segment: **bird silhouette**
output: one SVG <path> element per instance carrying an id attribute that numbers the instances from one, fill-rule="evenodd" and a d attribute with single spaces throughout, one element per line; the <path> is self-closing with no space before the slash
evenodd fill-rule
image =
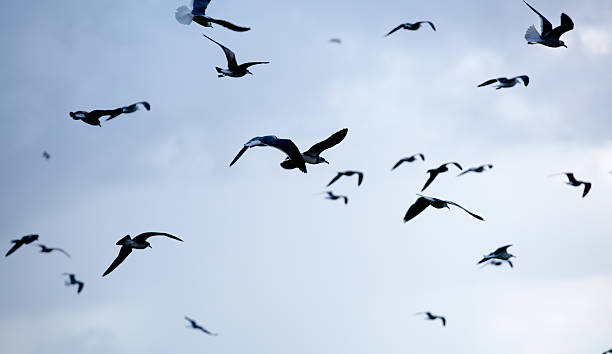
<path id="1" fill-rule="evenodd" d="M 185 316 L 185 319 L 190 322 L 190 325 L 186 327 L 188 327 L 200 330 L 205 333 L 212 336 L 216 336 L 219 334 L 211 332 L 206 329 L 198 324 L 197 324 L 195 320 L 188 318 L 190 317 Z"/>
<path id="2" fill-rule="evenodd" d="M 247 141 L 229 165 L 230 167 L 250 148 L 258 146 L 271 146 L 284 152 L 292 161 L 303 173 L 307 173 L 305 162 L 303 156 L 300 152 L 298 147 L 290 139 L 280 139 L 273 135 L 255 137 Z"/>
<path id="3" fill-rule="evenodd" d="M 223 77 L 227 76 L 236 78 L 245 76 L 247 74 L 253 74 L 247 69 L 251 66 L 261 64 L 268 64 L 268 61 L 248 62 L 238 65 L 236 59 L 234 52 L 228 48 L 211 38 L 203 34 L 203 36 L 211 41 L 221 47 L 226 57 L 228 68 L 224 69 L 219 67 L 215 67 L 219 77 Z"/>
<path id="4" fill-rule="evenodd" d="M 426 316 L 426 320 L 432 320 L 440 319 L 444 327 L 446 326 L 446 318 L 442 316 L 435 315 L 430 312 L 421 312 L 414 314 L 416 315 L 425 314 Z"/>
<path id="5" fill-rule="evenodd" d="M 10 241 L 14 244 L 10 250 L 6 253 L 5 257 L 10 255 L 13 253 L 23 245 L 25 244 L 29 244 L 37 240 L 38 240 L 39 236 L 38 234 L 31 234 L 23 236 L 19 239 L 14 240 Z"/>
<path id="6" fill-rule="evenodd" d="M 364 175 L 363 172 L 357 171 L 349 170 L 347 171 L 337 172 L 337 175 L 327 184 L 327 188 L 328 187 L 339 179 L 344 176 L 351 177 L 349 176 L 357 175 L 358 179 L 357 181 L 357 185 L 360 186 L 363 180 Z"/>
<path id="7" fill-rule="evenodd" d="M 217 19 L 207 16 L 205 12 L 211 0 L 193 0 L 193 9 L 188 8 L 190 7 L 184 5 L 177 8 L 175 12 L 175 17 L 178 22 L 185 25 L 189 25 L 192 21 L 197 23 L 204 27 L 212 27 L 212 22 L 234 31 L 241 32 L 250 30 L 250 28 L 236 25 L 225 20 Z"/>
<path id="8" fill-rule="evenodd" d="M 574 24 L 570 17 L 564 13 L 561 14 L 561 24 L 557 27 L 553 29 L 551 22 L 547 19 L 528 3 L 525 1 L 523 2 L 541 18 L 541 33 L 538 32 L 534 25 L 530 26 L 525 33 L 525 38 L 528 44 L 541 44 L 553 48 L 562 46 L 567 48 L 563 40 L 559 40 L 560 36 L 574 28 Z"/>
<path id="9" fill-rule="evenodd" d="M 84 284 L 83 282 L 78 280 L 75 278 L 75 274 L 69 273 L 63 273 L 63 275 L 65 275 L 69 276 L 69 281 L 66 281 L 65 284 L 67 286 L 74 285 L 78 285 L 77 293 L 79 294 L 82 290 L 84 286 Z"/>
<path id="10" fill-rule="evenodd" d="M 404 23 L 399 25 L 386 34 L 385 37 L 390 35 L 400 29 L 409 30 L 413 31 L 418 30 L 421 26 L 423 24 L 429 24 L 434 31 L 436 31 L 436 29 L 433 23 L 429 21 L 418 21 L 420 22 L 410 23 Z"/>
<path id="11" fill-rule="evenodd" d="M 414 204 L 410 206 L 404 217 L 404 222 L 411 220 L 422 212 L 429 206 L 431 206 L 437 209 L 446 208 L 450 209 L 448 205 L 453 205 L 463 210 L 475 218 L 479 220 L 484 221 L 482 217 L 469 211 L 463 207 L 458 204 L 451 201 L 446 201 L 441 199 L 430 197 L 425 196 L 417 194 L 419 197 Z"/>
<path id="12" fill-rule="evenodd" d="M 460 164 L 456 162 L 449 162 L 444 164 L 443 164 L 438 167 L 434 169 L 430 169 L 426 172 L 429 173 L 429 177 L 421 191 L 422 192 L 433 182 L 438 175 L 438 174 L 443 173 L 449 171 L 448 167 L 446 166 L 451 165 L 455 165 L 459 170 L 463 170 Z"/>
<path id="13" fill-rule="evenodd" d="M 326 150 L 335 146 L 344 140 L 348 132 L 348 128 L 344 128 L 322 141 L 317 143 L 312 146 L 306 151 L 301 153 L 304 161 L 309 164 L 314 164 L 329 163 L 326 159 L 320 156 L 321 153 Z M 289 156 L 286 160 L 281 163 L 281 166 L 286 169 L 293 169 L 297 167 L 293 160 Z"/>
<path id="14" fill-rule="evenodd" d="M 64 250 L 60 248 L 51 248 L 46 246 L 42 244 L 36 244 L 41 248 L 40 253 L 49 253 L 53 251 L 57 251 L 62 253 L 68 257 L 70 258 L 71 256 Z"/>

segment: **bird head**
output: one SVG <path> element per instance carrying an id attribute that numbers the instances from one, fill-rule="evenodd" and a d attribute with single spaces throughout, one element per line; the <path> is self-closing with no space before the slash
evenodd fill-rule
<path id="1" fill-rule="evenodd" d="M 567 48 L 567 47 L 564 42 L 565 41 L 560 40 L 559 42 L 560 46 L 562 46 L 566 48 Z"/>
<path id="2" fill-rule="evenodd" d="M 319 162 L 321 163 L 325 163 L 329 164 L 329 163 L 325 158 L 321 157 L 319 157 Z"/>

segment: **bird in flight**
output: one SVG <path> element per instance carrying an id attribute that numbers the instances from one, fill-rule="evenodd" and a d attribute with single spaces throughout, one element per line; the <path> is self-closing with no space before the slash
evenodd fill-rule
<path id="1" fill-rule="evenodd" d="M 477 167 L 473 167 L 466 170 L 457 175 L 457 177 L 465 174 L 470 172 L 481 173 L 487 169 L 492 169 L 494 165 L 490 164 L 486 164 Z"/>
<path id="2" fill-rule="evenodd" d="M 425 158 L 423 154 L 422 153 L 418 153 L 411 156 L 400 159 L 392 168 L 391 170 L 393 170 L 405 162 L 413 162 L 418 158 L 416 157 L 420 157 L 422 161 L 425 161 Z"/>
<path id="3" fill-rule="evenodd" d="M 421 191 L 422 192 L 429 186 L 440 173 L 446 172 L 449 170 L 447 166 L 448 165 L 455 165 L 459 170 L 463 170 L 460 164 L 456 162 L 449 162 L 444 164 L 443 164 L 436 168 L 435 169 L 431 169 L 426 172 L 430 174 L 430 175 L 424 186 Z"/>
<path id="4" fill-rule="evenodd" d="M 69 281 L 66 281 L 65 284 L 67 286 L 74 285 L 78 285 L 77 293 L 80 293 L 82 290 L 84 286 L 84 284 L 83 282 L 78 280 L 75 278 L 75 274 L 69 273 L 63 273 L 63 275 L 65 275 L 69 276 Z"/>
<path id="5" fill-rule="evenodd" d="M 342 198 L 344 201 L 345 206 L 348 202 L 348 197 L 343 195 L 336 195 L 331 191 L 327 191 L 323 193 L 325 193 L 327 194 L 326 199 L 335 200 Z"/>
<path id="6" fill-rule="evenodd" d="M 122 263 L 132 251 L 132 249 L 141 249 L 152 248 L 150 244 L 147 240 L 149 237 L 156 236 L 164 236 L 183 242 L 181 239 L 173 235 L 167 233 L 157 232 L 146 232 L 140 234 L 133 238 L 130 238 L 130 235 L 126 235 L 115 244 L 122 246 L 118 255 L 109 267 L 103 274 L 103 277 L 110 273 Z"/>
<path id="7" fill-rule="evenodd" d="M 238 65 L 236 59 L 235 54 L 228 48 L 217 42 L 211 38 L 203 34 L 203 36 L 221 47 L 226 57 L 228 65 L 228 69 L 223 69 L 219 67 L 215 67 L 219 78 L 227 76 L 236 78 L 245 76 L 247 74 L 253 74 L 247 69 L 251 66 L 261 64 L 267 64 L 270 62 L 248 62 Z"/>
<path id="8" fill-rule="evenodd" d="M 43 151 L 42 155 L 44 159 L 45 158 L 47 160 L 49 160 L 51 156 L 47 151 Z"/>
<path id="9" fill-rule="evenodd" d="M 42 244 L 36 244 L 41 248 L 40 253 L 49 253 L 53 251 L 57 251 L 62 253 L 68 257 L 70 258 L 71 256 L 64 250 L 60 248 L 51 248 L 46 246 Z"/>
<path id="10" fill-rule="evenodd" d="M 411 220 L 422 212 L 429 206 L 431 206 L 437 209 L 449 208 L 449 204 L 457 207 L 463 210 L 475 218 L 479 220 L 484 221 L 482 217 L 469 211 L 458 204 L 451 201 L 447 201 L 436 198 L 424 196 L 419 194 L 417 194 L 419 197 L 413 205 L 409 208 L 404 217 L 404 222 Z"/>
<path id="11" fill-rule="evenodd" d="M 612 349 L 609 349 L 608 351 L 601 353 L 604 354 L 612 353 Z"/>
<path id="12" fill-rule="evenodd" d="M 490 255 L 483 256 L 483 259 L 476 264 L 480 264 L 491 260 L 497 259 L 502 261 L 506 261 L 512 268 L 514 266 L 513 265 L 509 258 L 515 257 L 515 256 L 507 252 L 507 249 L 513 245 L 507 245 L 505 246 L 499 247 L 499 248 L 489 254 Z"/>
<path id="13" fill-rule="evenodd" d="M 386 34 L 385 37 L 390 35 L 395 32 L 399 30 L 399 29 L 410 30 L 414 31 L 419 29 L 420 28 L 422 24 L 429 24 L 434 31 L 436 31 L 436 29 L 433 23 L 429 21 L 418 21 L 420 22 L 412 23 L 404 23 L 399 25 Z"/>
<path id="14" fill-rule="evenodd" d="M 75 120 L 80 120 L 90 125 L 95 126 L 101 126 L 100 122 L 100 118 L 106 116 L 110 116 L 105 120 L 107 121 L 112 119 L 123 113 L 132 113 L 138 110 L 138 106 L 141 105 L 148 111 L 150 110 L 150 105 L 147 101 L 142 101 L 126 106 L 110 110 L 95 110 L 88 112 L 84 111 L 80 111 L 70 112 L 69 115 Z"/>
<path id="15" fill-rule="evenodd" d="M 435 315 L 430 312 L 420 312 L 415 314 L 416 315 L 425 314 L 426 316 L 426 320 L 432 320 L 440 319 L 444 327 L 445 325 L 446 327 L 446 318 L 442 316 Z"/>
<path id="16" fill-rule="evenodd" d="M 344 140 L 348 132 L 348 128 L 344 128 L 322 141 L 317 143 L 312 146 L 306 151 L 302 153 L 302 157 L 305 163 L 314 164 L 329 163 L 326 159 L 320 156 L 321 153 L 326 150 L 335 146 Z M 283 168 L 288 169 L 293 169 L 297 167 L 293 159 L 288 157 L 280 164 Z"/>
<path id="17" fill-rule="evenodd" d="M 13 253 L 23 245 L 25 244 L 29 244 L 37 240 L 38 240 L 39 236 L 38 234 L 31 234 L 23 236 L 19 239 L 14 240 L 10 241 L 14 244 L 10 250 L 6 253 L 5 257 L 8 256 Z"/>
<path id="18" fill-rule="evenodd" d="M 504 262 L 499 260 L 493 259 L 491 259 L 491 260 L 483 264 L 481 268 L 486 266 L 489 265 L 495 266 L 497 267 L 502 265 L 503 263 Z"/>
<path id="19" fill-rule="evenodd" d="M 210 17 L 205 14 L 205 12 L 211 0 L 194 0 L 192 3 L 193 10 L 184 5 L 177 8 L 175 12 L 175 17 L 178 22 L 185 25 L 189 25 L 192 21 L 197 23 L 204 27 L 212 27 L 212 23 L 220 25 L 234 31 L 242 32 L 250 30 L 250 28 L 236 25 L 224 20 L 216 19 Z"/>
<path id="20" fill-rule="evenodd" d="M 574 28 L 574 24 L 570 17 L 564 13 L 561 14 L 561 24 L 557 27 L 553 29 L 551 22 L 547 19 L 528 3 L 524 1 L 526 5 L 536 13 L 541 18 L 541 33 L 538 32 L 534 25 L 531 25 L 527 30 L 525 34 L 525 38 L 528 44 L 541 44 L 550 47 L 567 47 L 563 41 L 559 39 L 560 36 Z"/>
<path id="21" fill-rule="evenodd" d="M 269 146 L 274 147 L 284 152 L 293 163 L 296 164 L 300 171 L 307 173 L 305 162 L 303 156 L 300 152 L 298 147 L 290 139 L 280 139 L 273 135 L 269 135 L 267 136 L 255 137 L 246 142 L 243 147 L 238 153 L 229 165 L 230 167 L 245 153 L 247 149 L 257 146 Z"/>
<path id="22" fill-rule="evenodd" d="M 358 176 L 357 185 L 360 186 L 363 180 L 363 176 L 364 176 L 363 172 L 350 170 L 348 171 L 338 172 L 336 176 L 327 184 L 327 188 L 328 187 L 335 182 L 340 178 L 343 176 L 351 176 L 356 175 Z"/>
<path id="23" fill-rule="evenodd" d="M 330 41 L 328 42 L 336 44 L 341 44 L 342 42 L 343 41 L 339 38 L 332 38 L 328 40 Z"/>
<path id="24" fill-rule="evenodd" d="M 498 84 L 496 87 L 497 91 L 502 88 L 509 88 L 515 86 L 520 80 L 524 84 L 525 88 L 529 83 L 529 77 L 526 75 L 522 75 L 514 77 L 509 79 L 505 77 L 502 77 L 488 80 L 477 86 L 480 87 L 486 86 L 497 82 Z"/>
<path id="25" fill-rule="evenodd" d="M 591 182 L 580 181 L 575 178 L 573 173 L 569 172 L 565 172 L 567 173 L 554 174 L 549 176 L 550 177 L 558 175 L 566 175 L 569 181 L 565 183 L 567 184 L 575 187 L 579 187 L 580 185 L 584 185 L 584 188 L 582 196 L 584 198 L 589 192 L 592 186 Z"/>
<path id="26" fill-rule="evenodd" d="M 185 318 L 189 323 L 190 321 L 190 325 L 186 326 L 194 329 L 198 329 L 207 334 L 212 336 L 216 336 L 219 334 L 211 332 L 206 329 L 198 324 L 197 324 L 195 320 L 188 318 L 190 317 L 185 316 Z"/>

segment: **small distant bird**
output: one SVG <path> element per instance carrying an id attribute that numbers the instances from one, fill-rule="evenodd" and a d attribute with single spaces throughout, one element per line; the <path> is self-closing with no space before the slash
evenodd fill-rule
<path id="1" fill-rule="evenodd" d="M 497 91 L 502 88 L 509 88 L 514 86 L 521 80 L 525 87 L 529 85 L 529 77 L 526 75 L 519 76 L 513 77 L 509 79 L 505 77 L 495 78 L 497 79 L 491 79 L 482 83 L 478 87 L 486 86 L 497 82 L 498 84 L 496 87 Z"/>
<path id="2" fill-rule="evenodd" d="M 457 176 L 461 176 L 469 172 L 481 173 L 487 169 L 492 169 L 494 165 L 490 164 L 486 164 L 477 167 L 473 167 L 466 170 L 457 175 Z"/>
<path id="3" fill-rule="evenodd" d="M 425 161 L 425 158 L 423 154 L 422 153 L 418 153 L 411 156 L 400 159 L 392 168 L 391 170 L 393 170 L 403 163 L 406 162 L 413 162 L 418 158 L 416 157 L 420 157 L 422 161 Z"/>
<path id="4" fill-rule="evenodd" d="M 551 22 L 549 21 L 534 8 L 525 1 L 524 1 L 526 5 L 536 13 L 541 18 L 541 35 L 537 30 L 534 25 L 530 26 L 525 33 L 525 38 L 528 44 L 541 44 L 550 47 L 567 47 L 563 41 L 559 39 L 560 36 L 574 28 L 574 24 L 570 17 L 564 13 L 561 14 L 561 24 L 557 27 L 553 29 Z"/>
<path id="5" fill-rule="evenodd" d="M 177 8 L 175 13 L 175 17 L 178 22 L 185 25 L 189 25 L 192 21 L 197 23 L 204 27 L 212 27 L 212 23 L 220 25 L 234 31 L 242 32 L 250 30 L 250 28 L 236 25 L 224 20 L 216 19 L 210 17 L 205 14 L 206 9 L 211 0 L 193 0 L 193 9 L 191 9 L 187 6 L 184 5 Z"/>
<path id="6" fill-rule="evenodd" d="M 436 168 L 435 169 L 431 169 L 426 172 L 430 174 L 430 175 L 424 186 L 421 191 L 422 192 L 429 186 L 440 173 L 446 172 L 449 170 L 447 166 L 448 165 L 455 165 L 459 170 L 463 170 L 460 164 L 456 162 L 449 162 L 444 164 L 443 164 Z"/>
<path id="7" fill-rule="evenodd" d="M 431 206 L 437 209 L 445 208 L 449 208 L 448 204 L 458 207 L 479 220 L 484 221 L 482 217 L 469 211 L 458 204 L 451 201 L 447 201 L 436 198 L 423 196 L 424 195 L 417 194 L 419 197 L 413 205 L 409 208 L 404 217 L 404 222 L 406 222 L 418 215 L 423 211 L 429 206 Z"/>
<path id="8" fill-rule="evenodd" d="M 228 69 L 223 69 L 219 67 L 215 67 L 219 78 L 227 76 L 236 78 L 246 76 L 244 75 L 248 74 L 254 75 L 247 69 L 251 66 L 261 64 L 267 64 L 270 62 L 249 62 L 238 65 L 236 59 L 235 54 L 229 49 L 218 42 L 207 36 L 203 34 L 203 36 L 221 47 L 226 57 L 228 65 Z"/>
<path id="9" fill-rule="evenodd" d="M 567 173 L 554 174 L 549 176 L 550 177 L 557 175 L 566 175 L 569 181 L 565 183 L 567 184 L 575 187 L 579 187 L 580 185 L 584 185 L 584 188 L 582 196 L 584 198 L 588 193 L 591 189 L 592 185 L 590 182 L 580 181 L 575 178 L 573 173 L 569 172 L 565 172 Z"/>
<path id="10" fill-rule="evenodd" d="M 342 198 L 344 201 L 345 206 L 348 202 L 348 197 L 343 195 L 336 195 L 331 191 L 327 191 L 323 193 L 325 193 L 327 194 L 326 199 L 335 200 Z"/>
<path id="11" fill-rule="evenodd" d="M 300 171 L 306 173 L 307 171 L 304 159 L 297 146 L 290 139 L 280 139 L 273 135 L 269 135 L 267 136 L 255 137 L 246 142 L 242 148 L 229 165 L 231 167 L 246 151 L 249 148 L 257 146 L 269 146 L 274 147 L 284 152 L 291 160 L 293 164 L 297 165 Z"/>
<path id="12" fill-rule="evenodd" d="M 326 150 L 335 146 L 344 140 L 348 132 L 348 128 L 344 128 L 322 141 L 313 145 L 306 151 L 302 153 L 303 160 L 307 163 L 312 164 L 329 163 L 326 159 L 320 156 L 321 153 Z M 280 164 L 284 169 L 292 169 L 296 168 L 296 166 L 293 159 L 288 158 Z"/>
<path id="13" fill-rule="evenodd" d="M 433 320 L 440 319 L 444 327 L 445 325 L 446 327 L 446 318 L 442 316 L 435 315 L 430 312 L 421 312 L 414 314 L 417 315 L 424 314 L 428 317 L 424 318 L 427 320 Z"/>
<path id="14" fill-rule="evenodd" d="M 37 240 L 38 240 L 39 236 L 38 234 L 31 234 L 24 236 L 19 239 L 10 241 L 15 244 L 13 246 L 6 254 L 5 257 L 8 256 L 13 253 L 24 244 L 29 244 Z"/>
<path id="15" fill-rule="evenodd" d="M 195 320 L 188 318 L 190 317 L 185 316 L 185 319 L 190 322 L 190 325 L 186 326 L 194 329 L 198 329 L 207 334 L 212 336 L 216 336 L 218 335 L 217 333 L 213 333 L 204 328 L 198 324 L 197 324 Z"/>
<path id="16" fill-rule="evenodd" d="M 507 245 L 505 246 L 500 247 L 493 252 L 492 251 L 489 255 L 483 256 L 483 259 L 476 264 L 480 264 L 486 262 L 490 260 L 496 259 L 508 262 L 508 264 L 512 267 L 514 266 L 513 265 L 509 258 L 515 257 L 515 256 L 507 252 L 507 249 L 513 245 Z"/>
<path id="17" fill-rule="evenodd" d="M 80 293 L 82 290 L 84 286 L 84 284 L 82 281 L 78 281 L 75 277 L 75 274 L 69 273 L 63 273 L 63 275 L 65 275 L 69 276 L 69 281 L 66 281 L 65 284 L 67 286 L 74 285 L 78 285 L 78 288 L 77 293 Z"/>
<path id="18" fill-rule="evenodd" d="M 412 23 L 404 23 L 399 25 L 386 34 L 385 37 L 399 30 L 399 29 L 410 30 L 414 31 L 420 29 L 421 25 L 425 23 L 430 25 L 433 30 L 436 31 L 436 29 L 433 23 L 429 21 L 418 21 L 420 22 Z"/>
<path id="19" fill-rule="evenodd" d="M 45 158 L 47 160 L 49 160 L 51 156 L 47 151 L 43 151 L 42 155 L 44 159 Z"/>
<path id="20" fill-rule="evenodd" d="M 183 242 L 180 238 L 170 234 L 161 232 L 146 232 L 140 234 L 133 238 L 130 238 L 130 235 L 126 235 L 115 244 L 122 246 L 118 255 L 109 267 L 103 274 L 103 277 L 110 273 L 122 263 L 132 251 L 132 249 L 141 249 L 152 248 L 149 242 L 145 241 L 150 237 L 155 236 L 164 236 Z"/>
<path id="21" fill-rule="evenodd" d="M 359 171 L 354 171 L 350 170 L 348 171 L 338 172 L 336 176 L 327 184 L 327 188 L 328 187 L 336 181 L 343 176 L 352 176 L 356 174 L 358 177 L 358 186 L 360 186 L 363 180 L 363 173 Z"/>
<path id="22" fill-rule="evenodd" d="M 605 354 L 612 353 L 612 349 L 609 350 L 601 354 Z"/>
<path id="23" fill-rule="evenodd" d="M 329 39 L 330 44 L 331 43 L 340 44 L 342 43 L 342 40 L 339 38 L 333 38 Z"/>
<path id="24" fill-rule="evenodd" d="M 45 245 L 41 244 L 36 244 L 41 248 L 40 253 L 49 253 L 53 251 L 57 251 L 62 253 L 68 257 L 71 258 L 71 256 L 64 250 L 60 248 L 54 248 L 46 247 Z"/>
<path id="25" fill-rule="evenodd" d="M 150 109 L 150 105 L 147 101 L 142 101 L 126 106 L 110 110 L 94 110 L 90 112 L 82 111 L 77 111 L 68 113 L 75 120 L 80 120 L 90 125 L 97 126 L 101 126 L 100 122 L 100 118 L 106 116 L 110 116 L 105 120 L 107 121 L 112 119 L 123 113 L 132 113 L 138 110 L 138 105 L 142 105 L 148 112 Z"/>

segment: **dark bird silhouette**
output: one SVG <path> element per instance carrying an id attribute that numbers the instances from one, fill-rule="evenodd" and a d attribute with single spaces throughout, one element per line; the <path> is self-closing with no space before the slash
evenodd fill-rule
<path id="1" fill-rule="evenodd" d="M 427 320 L 432 320 L 440 319 L 444 327 L 445 325 L 446 327 L 446 318 L 442 316 L 435 315 L 430 312 L 421 312 L 414 314 L 417 315 L 424 314 L 428 317 L 424 318 Z"/>
<path id="2" fill-rule="evenodd" d="M 269 146 L 274 147 L 284 152 L 288 157 L 302 172 L 306 173 L 307 171 L 304 159 L 297 146 L 290 139 L 280 139 L 272 135 L 255 137 L 246 142 L 243 147 L 238 153 L 229 165 L 230 167 L 245 153 L 247 149 L 257 146 Z"/>
<path id="3" fill-rule="evenodd" d="M 227 76 L 236 78 L 245 76 L 247 74 L 253 74 L 247 69 L 251 66 L 261 64 L 267 64 L 270 62 L 249 62 L 238 65 L 236 59 L 235 54 L 229 49 L 218 42 L 207 36 L 203 34 L 203 36 L 221 47 L 226 57 L 228 65 L 228 69 L 223 69 L 219 67 L 214 67 L 218 73 L 218 77 L 223 77 Z"/>
<path id="4" fill-rule="evenodd" d="M 550 47 L 567 47 L 563 41 L 559 39 L 560 36 L 574 28 L 574 24 L 570 17 L 564 13 L 561 14 L 561 24 L 557 27 L 553 29 L 551 22 L 547 19 L 528 3 L 524 1 L 526 5 L 536 13 L 541 18 L 541 33 L 538 32 L 534 25 L 531 25 L 527 30 L 525 34 L 525 38 L 528 44 L 541 44 Z"/>
<path id="5" fill-rule="evenodd" d="M 250 28 L 236 25 L 227 21 L 213 18 L 210 17 L 205 14 L 207 7 L 211 0 L 193 0 L 193 9 L 191 9 L 187 6 L 184 5 L 177 8 L 175 12 L 175 17 L 178 22 L 185 25 L 189 25 L 192 21 L 197 23 L 204 27 L 212 27 L 212 23 L 220 25 L 234 31 L 242 32 L 250 30 Z"/>
<path id="6" fill-rule="evenodd" d="M 41 248 L 40 253 L 49 253 L 53 251 L 57 251 L 62 253 L 68 257 L 70 258 L 71 256 L 64 250 L 60 248 L 54 248 L 46 247 L 45 245 L 41 244 L 36 244 Z"/>
<path id="7" fill-rule="evenodd" d="M 575 178 L 573 173 L 569 172 L 564 172 L 566 173 L 554 174 L 548 177 L 551 177 L 557 175 L 566 175 L 569 181 L 565 183 L 567 184 L 575 187 L 579 187 L 580 185 L 584 185 L 584 188 L 582 196 L 583 198 L 588 194 L 591 189 L 592 185 L 590 182 L 580 181 Z"/>
<path id="8" fill-rule="evenodd" d="M 457 177 L 465 174 L 470 172 L 481 173 L 487 169 L 492 169 L 494 165 L 490 164 L 486 164 L 477 167 L 473 167 L 466 170 L 457 175 Z"/>
<path id="9" fill-rule="evenodd" d="M 484 221 L 482 217 L 469 211 L 458 204 L 451 201 L 447 201 L 436 198 L 423 196 L 419 194 L 417 194 L 419 197 L 413 205 L 409 208 L 404 217 L 404 222 L 411 220 L 422 212 L 429 206 L 431 206 L 437 209 L 445 208 L 449 208 L 449 204 L 457 207 L 463 210 L 475 218 L 479 220 Z"/>
<path id="10" fill-rule="evenodd" d="M 483 259 L 476 264 L 480 264 L 491 260 L 496 259 L 508 262 L 508 264 L 512 267 L 514 266 L 513 265 L 509 258 L 515 257 L 515 256 L 507 252 L 507 249 L 513 245 L 507 245 L 505 246 L 499 247 L 499 248 L 492 252 L 488 255 L 483 256 Z"/>
<path id="11" fill-rule="evenodd" d="M 436 29 L 433 23 L 429 21 L 418 21 L 420 22 L 412 23 L 404 23 L 399 25 L 386 34 L 385 37 L 390 35 L 395 32 L 399 30 L 399 29 L 410 30 L 414 31 L 420 29 L 421 25 L 425 23 L 430 25 L 433 30 L 436 31 Z"/>
<path id="12" fill-rule="evenodd" d="M 343 41 L 339 38 L 332 38 L 328 40 L 330 41 L 328 42 L 336 44 L 341 44 L 342 42 Z"/>
<path id="13" fill-rule="evenodd" d="M 463 170 L 460 164 L 456 162 L 449 162 L 444 164 L 443 164 L 438 167 L 434 169 L 431 169 L 426 172 L 430 174 L 430 175 L 424 186 L 421 191 L 422 192 L 431 184 L 438 175 L 438 174 L 446 172 L 449 170 L 447 166 L 448 165 L 455 165 L 459 170 Z"/>
<path id="14" fill-rule="evenodd" d="M 43 151 L 42 155 L 44 159 L 45 158 L 47 160 L 49 160 L 51 156 L 47 151 Z"/>
<path id="15" fill-rule="evenodd" d="M 84 284 L 83 282 L 78 280 L 75 278 L 75 274 L 69 273 L 63 273 L 63 275 L 65 275 L 69 276 L 69 281 L 66 281 L 65 284 L 67 286 L 74 285 L 78 285 L 77 293 L 80 293 L 82 290 L 84 286 Z"/>
<path id="16" fill-rule="evenodd" d="M 212 336 L 216 336 L 219 334 L 211 332 L 206 329 L 198 324 L 197 324 L 195 320 L 188 318 L 190 317 L 185 316 L 185 319 L 190 322 L 190 325 L 186 326 L 191 328 L 200 330 L 205 333 Z"/>
<path id="17" fill-rule="evenodd" d="M 140 234 L 133 238 L 130 238 L 130 235 L 126 235 L 115 244 L 122 246 L 118 255 L 106 271 L 102 274 L 103 277 L 110 273 L 122 263 L 132 251 L 132 249 L 141 249 L 152 248 L 149 242 L 145 241 L 150 237 L 155 236 L 164 236 L 183 242 L 180 238 L 167 233 L 159 232 L 146 232 Z"/>
<path id="18" fill-rule="evenodd" d="M 612 349 L 611 349 L 607 351 L 602 353 L 603 354 L 605 354 L 612 353 Z"/>
<path id="19" fill-rule="evenodd" d="M 425 158 L 423 154 L 422 153 L 418 153 L 411 156 L 400 159 L 392 168 L 391 170 L 393 170 L 405 162 L 413 162 L 418 158 L 416 157 L 420 157 L 422 161 L 425 161 Z"/>
<path id="20" fill-rule="evenodd" d="M 363 180 L 363 173 L 359 171 L 354 171 L 350 170 L 348 171 L 338 172 L 336 176 L 327 184 L 327 188 L 328 187 L 335 182 L 340 178 L 343 176 L 350 176 L 357 175 L 358 177 L 358 186 L 360 186 Z"/>
<path id="21" fill-rule="evenodd" d="M 14 240 L 10 241 L 14 244 L 10 250 L 6 253 L 5 257 L 8 256 L 13 253 L 23 245 L 25 244 L 29 244 L 37 240 L 38 240 L 39 236 L 38 234 L 31 234 L 24 236 L 19 239 Z"/>
<path id="22" fill-rule="evenodd" d="M 101 127 L 100 120 L 103 116 L 108 116 L 107 121 L 112 119 L 124 113 L 132 113 L 138 110 L 138 105 L 142 105 L 148 112 L 150 109 L 150 105 L 147 101 L 142 101 L 126 106 L 110 110 L 94 110 L 90 112 L 82 111 L 77 111 L 68 113 L 75 120 L 80 120 L 90 125 L 97 126 Z"/>
<path id="23" fill-rule="evenodd" d="M 344 128 L 328 137 L 328 138 L 311 146 L 308 150 L 302 153 L 302 157 L 305 162 L 311 164 L 329 163 L 326 159 L 320 156 L 321 153 L 326 150 L 335 146 L 344 140 L 348 132 L 348 128 Z M 287 159 L 281 163 L 281 166 L 286 169 L 292 169 L 296 168 L 296 166 L 293 159 L 289 158 L 285 158 Z"/>
<path id="24" fill-rule="evenodd" d="M 342 198 L 344 201 L 345 206 L 348 202 L 348 197 L 343 195 L 336 195 L 331 191 L 327 191 L 323 193 L 325 193 L 327 194 L 326 199 L 335 200 Z"/>
<path id="25" fill-rule="evenodd" d="M 489 85 L 497 82 L 498 84 L 496 87 L 497 91 L 502 88 L 509 88 L 515 86 L 521 80 L 525 87 L 529 85 L 529 77 L 526 75 L 519 76 L 513 77 L 509 79 L 505 77 L 500 77 L 495 79 L 491 79 L 484 82 L 477 87 L 481 87 Z"/>

